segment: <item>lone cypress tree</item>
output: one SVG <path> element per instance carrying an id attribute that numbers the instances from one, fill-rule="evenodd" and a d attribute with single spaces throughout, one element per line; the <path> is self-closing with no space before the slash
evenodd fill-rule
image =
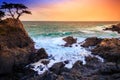
<path id="1" fill-rule="evenodd" d="M 16 11 L 17 17 L 15 18 L 19 19 L 22 14 L 31 14 L 31 12 L 27 10 L 29 8 L 22 4 L 12 4 L 14 5 L 14 9 L 16 9 Z"/>
<path id="2" fill-rule="evenodd" d="M 28 6 L 27 8 L 26 6 L 22 4 L 18 4 L 12 3 L 3 2 L 2 6 L 1 4 L 1 9 L 5 10 L 5 14 L 6 12 L 7 16 L 10 16 L 14 19 L 19 19 L 21 15 L 22 16 L 24 14 L 30 14 L 32 13 L 28 10 Z"/>

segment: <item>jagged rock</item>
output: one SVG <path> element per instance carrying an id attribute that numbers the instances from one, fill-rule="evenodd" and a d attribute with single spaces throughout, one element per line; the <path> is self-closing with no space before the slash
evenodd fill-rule
<path id="1" fill-rule="evenodd" d="M 74 74 L 70 73 L 67 73 L 63 72 L 62 75 L 63 80 L 81 80 L 81 75 Z"/>
<path id="2" fill-rule="evenodd" d="M 91 56 L 87 57 L 86 58 L 87 63 L 84 65 L 79 61 L 78 61 L 74 64 L 72 69 L 71 70 L 72 73 L 74 74 L 78 74 L 84 76 L 90 76 L 94 74 L 97 74 L 99 70 L 100 66 L 101 68 L 102 62 L 100 62 L 97 58 L 93 57 L 89 57 Z"/>
<path id="3" fill-rule="evenodd" d="M 94 57 L 90 56 L 89 56 L 85 58 L 86 64 L 85 66 L 94 71 L 96 69 L 97 70 L 102 67 L 100 66 L 104 63 L 102 62 L 97 58 L 93 56 Z"/>
<path id="4" fill-rule="evenodd" d="M 45 72 L 44 74 L 38 75 L 31 77 L 30 77 L 24 80 L 56 80 L 57 79 L 57 75 L 51 72 Z"/>
<path id="5" fill-rule="evenodd" d="M 110 62 L 106 63 L 105 63 L 103 67 L 101 67 L 99 71 L 100 71 L 101 74 L 106 75 L 110 75 L 118 73 L 120 73 L 120 65 L 116 66 L 116 63 Z"/>
<path id="6" fill-rule="evenodd" d="M 62 62 L 58 62 L 60 63 L 55 63 L 50 69 L 50 71 L 54 72 L 56 74 L 60 74 L 62 69 L 64 68 L 65 64 Z"/>
<path id="7" fill-rule="evenodd" d="M 120 61 L 119 56 L 120 58 L 120 40 L 116 38 L 108 39 L 110 38 L 99 39 L 101 38 L 91 37 L 93 38 L 88 38 L 86 39 L 84 44 L 81 46 L 86 47 L 94 46 L 96 47 L 91 50 L 92 52 L 92 54 L 101 56 L 103 58 L 108 61 L 117 62 L 119 62 Z"/>
<path id="8" fill-rule="evenodd" d="M 37 72 L 31 69 L 29 68 L 31 67 L 26 67 L 23 65 L 19 65 L 21 66 L 14 66 L 14 70 L 13 75 L 17 80 L 25 80 L 31 77 L 39 75 L 37 73 Z"/>
<path id="9" fill-rule="evenodd" d="M 100 43 L 102 39 L 95 37 L 92 37 L 88 38 L 84 41 L 86 42 L 81 45 L 82 47 L 86 47 L 95 46 Z"/>
<path id="10" fill-rule="evenodd" d="M 67 43 L 63 46 L 68 47 L 69 47 L 73 44 L 77 42 L 77 39 L 73 38 L 72 36 L 68 36 L 68 37 L 62 39 Z"/>
<path id="11" fill-rule="evenodd" d="M 105 28 L 104 30 L 108 30 L 115 31 L 119 33 L 120 33 L 120 22 L 119 24 L 113 25 L 109 28 Z"/>
<path id="12" fill-rule="evenodd" d="M 31 62 L 36 62 L 40 60 L 41 59 L 47 59 L 48 58 L 48 54 L 46 52 L 44 48 L 39 49 L 36 53 L 31 54 L 30 59 Z"/>
<path id="13" fill-rule="evenodd" d="M 98 42 L 93 42 L 94 46 L 96 46 L 92 51 L 92 52 L 96 52 L 93 54 L 98 55 L 99 55 L 105 59 L 109 61 L 109 59 L 113 61 L 114 62 L 102 62 L 97 58 L 94 55 L 86 57 L 85 60 L 86 60 L 86 64 L 84 66 L 81 61 L 77 61 L 73 66 L 71 69 L 65 69 L 68 71 L 62 70 L 64 69 L 64 65 L 61 69 L 60 64 L 55 64 L 51 67 L 54 69 L 49 71 L 51 72 L 51 71 L 54 73 L 49 75 L 51 76 L 56 75 L 56 80 L 119 80 L 120 78 L 119 73 L 120 75 L 120 65 L 118 64 L 116 64 L 116 60 L 120 60 L 118 59 L 119 57 L 119 49 L 120 51 L 119 47 L 120 49 L 119 39 L 98 39 L 98 41 L 95 37 L 93 41 L 97 41 Z M 46 80 L 46 77 L 39 78 L 43 80 L 45 79 Z M 97 50 L 95 51 L 93 51 L 93 50 Z M 118 54 L 115 53 L 118 52 Z M 63 64 L 62 62 L 61 65 Z M 87 47 L 89 47 L 88 45 Z M 90 45 L 91 47 L 91 44 Z"/>
<path id="14" fill-rule="evenodd" d="M 57 76 L 59 77 L 55 80 L 64 80 L 64 77 L 62 76 Z"/>
<path id="15" fill-rule="evenodd" d="M 115 38 L 111 38 L 113 39 L 104 39 L 101 41 L 102 42 L 98 44 L 92 51 L 93 54 L 98 55 L 102 57 L 108 61 L 117 62 L 119 62 L 120 61 L 119 56 L 120 58 L 120 40 Z"/>

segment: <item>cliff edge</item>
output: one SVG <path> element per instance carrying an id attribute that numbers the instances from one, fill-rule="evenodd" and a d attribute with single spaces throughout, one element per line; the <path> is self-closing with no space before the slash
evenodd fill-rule
<path id="1" fill-rule="evenodd" d="M 34 47 L 34 43 L 30 37 L 28 35 L 23 26 L 23 25 L 20 20 L 17 20 L 9 18 L 10 19 L 6 19 L 0 23 L 0 64 L 1 62 L 0 69 L 0 75 L 3 74 L 11 73 L 13 70 L 15 66 L 24 65 L 28 64 L 29 62 L 29 55 L 35 51 Z"/>

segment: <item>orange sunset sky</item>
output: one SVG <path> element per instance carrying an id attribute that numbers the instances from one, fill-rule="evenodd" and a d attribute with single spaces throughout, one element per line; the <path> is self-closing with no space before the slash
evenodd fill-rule
<path id="1" fill-rule="evenodd" d="M 120 21 L 120 0 L 60 0 L 62 1 L 58 0 L 48 0 L 48 3 L 47 0 L 45 0 L 46 2 L 42 1 L 45 3 L 40 3 L 40 1 L 38 0 L 37 1 L 37 2 L 33 4 L 35 5 L 29 6 L 28 6 L 32 12 L 32 15 L 25 15 L 20 18 L 25 21 L 31 20 L 29 21 Z"/>

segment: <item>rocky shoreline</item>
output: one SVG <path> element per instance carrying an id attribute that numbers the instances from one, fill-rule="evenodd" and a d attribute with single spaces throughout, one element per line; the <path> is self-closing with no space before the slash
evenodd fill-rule
<path id="1" fill-rule="evenodd" d="M 115 25 L 110 26 L 112 27 L 106 28 L 104 30 L 116 31 L 114 32 L 120 33 L 120 23 L 119 23 Z"/>
<path id="2" fill-rule="evenodd" d="M 28 65 L 30 64 L 38 61 L 41 60 L 41 63 L 47 66 L 47 65 L 49 62 L 48 57 L 49 57 L 45 50 L 46 49 L 40 48 L 42 49 L 36 50 L 34 47 L 34 43 L 32 40 L 25 31 L 23 26 L 21 22 L 17 20 L 18 21 L 11 19 L 6 19 L 4 22 L 6 23 L 0 23 L 0 64 L 1 62 L 0 69 L 0 80 L 119 80 L 120 78 L 120 39 L 116 38 L 115 38 L 110 39 L 106 38 L 103 39 L 95 37 L 87 38 L 83 44 L 81 46 L 86 49 L 91 51 L 93 55 L 98 55 L 103 58 L 104 58 L 104 62 L 102 62 L 97 58 L 94 56 L 89 56 L 85 58 L 86 62 L 86 63 L 84 66 L 81 61 L 77 61 L 70 70 L 64 66 L 70 62 L 68 61 L 67 61 L 56 63 L 50 68 L 42 74 L 38 75 L 37 72 L 31 69 L 34 66 Z M 72 36 L 68 36 L 68 37 L 62 39 L 66 42 L 64 46 L 63 44 L 62 46 L 67 47 L 72 47 L 71 45 L 77 42 L 77 39 L 73 38 Z M 17 23 L 17 27 L 16 25 Z"/>

